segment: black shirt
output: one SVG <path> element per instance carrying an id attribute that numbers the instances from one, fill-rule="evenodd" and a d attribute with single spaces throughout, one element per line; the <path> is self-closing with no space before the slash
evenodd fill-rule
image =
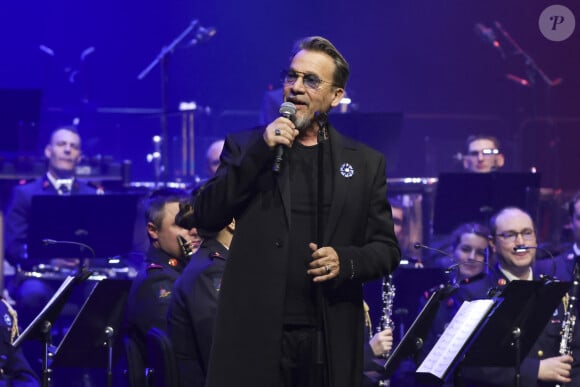
<path id="1" fill-rule="evenodd" d="M 310 242 L 317 243 L 317 212 L 318 190 L 318 145 L 307 147 L 295 141 L 291 150 L 289 160 L 290 171 L 291 211 L 289 243 L 290 243 L 290 258 L 288 264 L 284 323 L 290 325 L 314 325 L 316 321 L 314 284 L 311 277 L 305 272 L 309 269 L 308 264 L 311 260 L 312 251 L 307 247 Z M 332 193 L 332 173 L 326 172 L 323 176 L 323 207 L 322 216 L 324 226 L 326 223 L 331 203 Z M 323 150 L 323 170 L 328 171 L 331 164 L 330 146 L 324 143 Z"/>

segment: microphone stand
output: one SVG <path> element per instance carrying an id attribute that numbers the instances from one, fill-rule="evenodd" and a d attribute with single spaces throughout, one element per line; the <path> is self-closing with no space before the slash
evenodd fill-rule
<path id="1" fill-rule="evenodd" d="M 167 124 L 168 110 L 168 100 L 167 96 L 168 78 L 168 60 L 169 54 L 173 53 L 178 44 L 182 42 L 190 33 L 199 27 L 199 19 L 194 19 L 186 29 L 181 32 L 169 45 L 162 47 L 161 51 L 153 61 L 137 76 L 138 80 L 143 80 L 149 73 L 149 72 L 159 64 L 161 71 L 161 101 L 162 105 L 161 118 L 161 126 L 162 146 L 161 157 L 163 182 L 166 186 L 168 182 L 168 173 L 169 169 L 168 160 L 168 128 Z"/>
<path id="2" fill-rule="evenodd" d="M 562 78 L 551 79 L 547 75 L 537 64 L 531 56 L 525 51 L 519 45 L 503 27 L 497 20 L 493 23 L 497 29 L 512 46 L 514 50 L 514 54 L 523 58 L 526 71 L 527 79 L 522 79 L 512 74 L 506 74 L 506 78 L 519 84 L 525 87 L 531 87 L 532 93 L 531 112 L 534 124 L 532 129 L 537 129 L 539 116 L 538 109 L 540 95 L 539 94 L 537 79 L 538 76 L 547 87 L 546 92 L 546 100 L 548 119 L 551 115 L 550 110 L 551 110 L 550 95 L 551 89 L 563 82 Z M 516 143 L 521 143 L 524 138 L 524 134 L 525 122 L 522 121 L 515 136 Z M 556 145 L 551 148 L 552 154 L 552 159 L 557 159 L 558 155 L 558 149 L 556 148 L 558 141 L 551 141 Z M 532 148 L 528 149 L 529 154 L 539 154 L 534 141 Z M 553 162 L 549 169 L 557 171 L 557 163 Z M 558 172 L 554 182 L 554 188 L 558 188 Z M 522 156 L 518 154 L 516 157 L 520 159 L 520 164 Z"/>
<path id="3" fill-rule="evenodd" d="M 522 49 L 519 45 L 503 27 L 498 21 L 494 21 L 495 26 L 509 43 L 513 46 L 515 55 L 521 55 L 528 70 L 527 73 L 528 77 L 529 85 L 534 86 L 536 85 L 536 80 L 535 76 L 538 75 L 544 82 L 547 86 L 551 87 L 556 86 L 563 82 L 561 78 L 557 78 L 553 80 L 548 77 L 545 73 L 536 63 L 530 55 Z M 512 74 L 508 74 L 508 80 L 509 79 L 515 80 L 509 76 Z"/>

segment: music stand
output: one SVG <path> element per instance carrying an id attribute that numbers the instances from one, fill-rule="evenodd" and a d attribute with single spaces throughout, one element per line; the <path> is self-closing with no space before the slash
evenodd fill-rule
<path id="1" fill-rule="evenodd" d="M 27 245 L 28 249 L 28 261 L 43 262 L 51 258 L 78 258 L 82 254 L 78 245 L 66 243 L 45 244 L 42 240 L 51 239 L 58 242 L 67 241 L 82 243 L 93 247 L 97 258 L 111 257 L 131 251 L 137 209 L 142 196 L 138 194 L 108 194 L 104 195 L 83 194 L 79 195 L 37 195 L 32 197 Z"/>
<path id="2" fill-rule="evenodd" d="M 124 314 L 126 302 L 131 284 L 131 280 L 121 280 L 103 279 L 93 288 L 72 324 L 57 348 L 53 358 L 52 367 L 92 368 L 105 368 L 107 375 L 107 387 L 112 386 L 112 372 L 115 354 L 120 352 L 113 349 L 119 348 L 120 344 L 115 345 L 114 337 L 119 335 L 119 330 Z"/>
<path id="3" fill-rule="evenodd" d="M 42 387 L 48 387 L 51 381 L 52 371 L 49 367 L 48 361 L 49 355 L 49 346 L 51 343 L 51 331 L 55 321 L 57 320 L 63 308 L 71 294 L 74 287 L 84 281 L 91 275 L 91 271 L 82 270 L 75 276 L 68 276 L 42 310 L 15 341 L 12 345 L 17 349 L 25 340 L 36 339 L 42 342 L 43 346 L 42 373 Z"/>
<path id="4" fill-rule="evenodd" d="M 434 291 L 431 296 L 397 346 L 388 358 L 384 366 L 386 379 L 391 377 L 398 367 L 402 360 L 409 357 L 417 358 L 432 327 L 432 325 L 439 309 L 441 301 L 447 298 L 457 287 L 451 284 L 448 284 Z"/>
<path id="5" fill-rule="evenodd" d="M 425 373 L 417 373 L 418 378 L 433 382 L 440 382 L 447 379 L 452 375 L 457 375 L 462 367 L 498 367 L 515 368 L 514 386 L 520 386 L 520 366 L 522 358 L 526 356 L 546 325 L 550 317 L 561 301 L 562 297 L 570 286 L 570 282 L 516 281 L 511 281 L 498 298 L 500 302 L 498 306 L 492 309 L 482 321 L 477 330 L 464 344 L 460 352 L 455 356 L 447 367 L 444 377 L 440 379 L 431 374 Z"/>

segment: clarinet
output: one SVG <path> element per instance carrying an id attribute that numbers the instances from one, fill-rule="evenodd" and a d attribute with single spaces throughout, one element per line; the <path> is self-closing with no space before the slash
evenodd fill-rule
<path id="1" fill-rule="evenodd" d="M 382 299 L 383 305 L 382 314 L 378 325 L 376 329 L 376 334 L 388 328 L 394 329 L 394 324 L 392 319 L 393 303 L 396 291 L 391 274 L 387 277 L 383 278 L 382 291 Z"/>
<path id="2" fill-rule="evenodd" d="M 562 355 L 572 355 L 572 350 L 571 345 L 573 338 L 576 320 L 576 304 L 580 282 L 580 275 L 578 263 L 576 263 L 574 269 L 573 280 L 569 297 L 568 306 L 565 311 L 562 326 L 562 331 L 559 352 Z"/>
<path id="3" fill-rule="evenodd" d="M 580 282 L 580 272 L 579 263 L 577 262 L 574 267 L 573 274 L 573 280 L 568 299 L 568 306 L 565 311 L 562 323 L 561 340 L 559 350 L 559 355 L 572 355 L 572 350 L 571 345 L 573 338 L 576 320 L 576 312 L 575 310 Z M 561 387 L 561 384 L 556 384 L 556 387 Z"/>
<path id="4" fill-rule="evenodd" d="M 382 289 L 382 299 L 383 305 L 382 314 L 378 325 L 376 329 L 376 334 L 388 328 L 394 331 L 394 323 L 392 319 L 393 303 L 396 291 L 393 280 L 392 275 L 383 278 Z M 378 380 L 378 386 L 390 386 L 390 379 Z M 382 355 L 383 358 L 387 358 L 391 353 L 386 353 Z"/>

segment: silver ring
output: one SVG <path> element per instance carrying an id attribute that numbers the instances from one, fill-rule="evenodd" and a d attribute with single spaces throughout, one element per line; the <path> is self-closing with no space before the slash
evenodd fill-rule
<path id="1" fill-rule="evenodd" d="M 331 271 L 330 265 L 328 264 L 326 264 L 325 267 L 326 272 L 328 275 Z"/>
<path id="2" fill-rule="evenodd" d="M 280 136 L 281 134 L 281 130 L 278 128 L 276 128 L 274 132 L 276 136 Z"/>

